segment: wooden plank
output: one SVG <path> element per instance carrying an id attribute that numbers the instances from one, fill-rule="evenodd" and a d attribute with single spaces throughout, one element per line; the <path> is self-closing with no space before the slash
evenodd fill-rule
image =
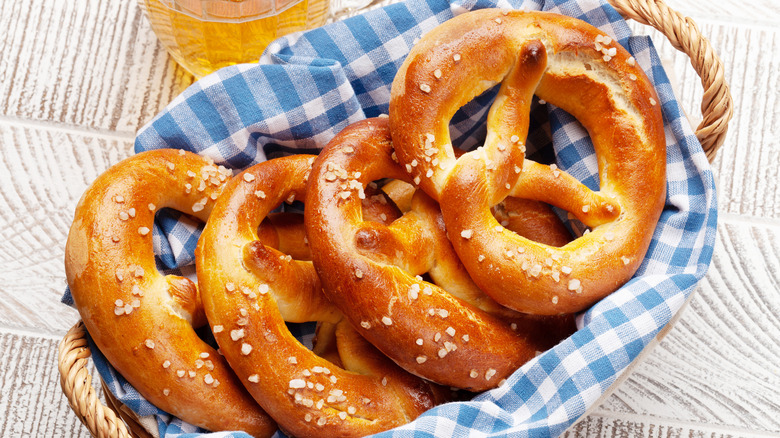
<path id="1" fill-rule="evenodd" d="M 0 114 L 15 118 L 52 122 L 113 131 L 134 132 L 192 82 L 193 78 L 171 60 L 154 35 L 135 1 L 107 1 L 95 0 L 56 2 L 44 0 L 33 0 L 22 2 L 0 2 L 0 28 L 8 29 L 0 42 Z"/>
<path id="2" fill-rule="evenodd" d="M 619 438 L 745 438 L 776 437 L 776 434 L 767 434 L 748 429 L 725 428 L 704 424 L 695 423 L 675 422 L 650 416 L 641 416 L 621 414 L 610 415 L 606 414 L 594 414 L 561 435 L 563 438 L 584 437 Z"/>
<path id="3" fill-rule="evenodd" d="M 0 331 L 0 436 L 7 437 L 37 436 L 44 437 L 90 437 L 89 433 L 70 408 L 60 386 L 57 365 L 58 340 L 45 337 Z M 95 375 L 94 367 L 90 364 L 90 372 Z M 96 389 L 102 394 L 99 384 Z"/>
<path id="4" fill-rule="evenodd" d="M 703 0 L 663 0 L 666 4 L 675 10 L 687 16 L 695 17 L 697 21 L 702 20 L 711 20 L 752 26 L 763 25 L 776 25 L 780 20 L 780 4 L 775 0 L 758 0 L 752 1 L 748 4 L 738 0 L 720 0 L 716 2 Z"/>
<path id="5" fill-rule="evenodd" d="M 776 292 L 780 284 L 780 227 L 747 224 L 738 219 L 721 224 L 712 266 L 686 311 L 664 339 L 602 405 L 570 431 L 578 436 L 625 436 L 654 437 L 664 425 L 681 423 L 679 430 L 695 431 L 694 436 L 719 430 L 722 435 L 780 434 L 780 350 L 780 315 L 780 297 Z"/>
<path id="6" fill-rule="evenodd" d="M 777 165 L 780 161 L 780 146 L 779 138 L 780 112 L 778 94 L 780 79 L 777 74 L 780 69 L 780 62 L 775 58 L 780 56 L 780 32 L 776 26 L 772 31 L 739 28 L 718 39 L 718 44 L 724 46 L 724 62 L 727 67 L 727 75 L 735 100 L 735 117 L 730 126 L 731 131 L 724 149 L 715 164 L 718 171 L 721 193 L 721 211 L 756 217 L 780 219 L 780 173 Z"/>
<path id="7" fill-rule="evenodd" d="M 77 319 L 76 313 L 58 302 L 66 286 L 64 268 L 64 248 L 75 206 L 87 186 L 104 170 L 132 153 L 132 141 L 128 139 L 112 139 L 26 126 L 16 126 L 0 123 L 0 170 L 0 185 L 5 188 L 0 193 L 0 265 L 4 266 L 0 274 L 0 326 L 64 333 Z"/>

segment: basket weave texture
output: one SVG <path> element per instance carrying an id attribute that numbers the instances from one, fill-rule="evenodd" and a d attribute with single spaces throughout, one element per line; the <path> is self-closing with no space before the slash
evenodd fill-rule
<path id="1" fill-rule="evenodd" d="M 695 132 L 708 159 L 712 162 L 725 140 L 729 121 L 733 114 L 733 102 L 724 75 L 724 66 L 709 42 L 701 33 L 693 20 L 668 7 L 662 0 L 607 0 L 624 17 L 655 28 L 668 38 L 674 48 L 686 54 L 699 77 L 704 91 L 701 106 L 702 120 Z M 139 422 L 134 413 L 115 399 L 103 385 L 103 391 L 107 404 L 102 403 L 96 390 L 92 384 L 92 376 L 89 371 L 88 361 L 91 354 L 86 338 L 86 330 L 80 320 L 65 335 L 59 346 L 58 364 L 62 389 L 71 407 L 77 416 L 95 437 L 147 437 L 151 436 Z"/>

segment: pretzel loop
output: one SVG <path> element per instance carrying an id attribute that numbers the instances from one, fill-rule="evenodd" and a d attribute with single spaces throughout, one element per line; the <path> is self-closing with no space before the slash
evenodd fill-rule
<path id="1" fill-rule="evenodd" d="M 482 10 L 460 15 L 431 31 L 415 46 L 396 77 L 391 94 L 390 120 L 397 156 L 422 189 L 441 202 L 442 213 L 454 247 L 476 284 L 499 303 L 523 313 L 550 314 L 578 312 L 624 284 L 635 273 L 647 250 L 665 199 L 665 140 L 659 99 L 651 83 L 627 51 L 593 26 L 574 18 L 541 12 Z M 470 90 L 487 88 L 477 85 L 505 75 L 516 51 L 520 66 L 514 71 L 542 71 L 540 77 L 528 74 L 525 91 L 517 97 L 503 90 L 522 88 L 518 83 L 524 76 L 508 75 L 490 111 L 490 116 L 512 106 L 506 100 L 517 99 L 517 108 L 527 109 L 530 93 L 572 114 L 590 133 L 598 161 L 600 188 L 594 192 L 556 167 L 525 160 L 521 163 L 503 158 L 521 156 L 511 150 L 523 150 L 528 119 L 514 129 L 522 129 L 523 136 L 514 137 L 513 147 L 504 147 L 489 116 L 486 145 L 438 168 L 424 159 L 427 149 L 425 132 L 431 132 L 448 141 L 447 124 L 435 118 L 453 114 L 452 104 L 467 101 L 450 96 L 473 96 Z M 532 241 L 505 230 L 489 212 L 506 195 L 545 202 L 565 209 L 591 228 L 590 233 L 560 248 Z M 411 85 L 433 77 L 440 80 L 422 90 Z M 505 118 L 509 132 L 521 117 Z M 457 65 L 469 74 L 463 76 L 453 67 Z M 419 166 L 428 178 L 419 178 Z M 515 178 L 506 178 L 512 166 Z"/>
<path id="2" fill-rule="evenodd" d="M 198 337 L 194 328 L 205 324 L 199 293 L 193 282 L 183 277 L 164 275 L 156 269 L 153 250 L 152 231 L 155 213 L 161 208 L 170 207 L 192 215 L 203 221 L 207 219 L 225 181 L 232 176 L 231 172 L 194 154 L 171 150 L 158 150 L 139 154 L 117 164 L 97 178 L 79 202 L 66 247 L 66 272 L 71 293 L 87 329 L 100 350 L 119 373 L 151 403 L 189 423 L 212 430 L 244 430 L 256 436 L 270 436 L 276 429 L 276 425 L 249 396 L 219 353 Z"/>
<path id="3" fill-rule="evenodd" d="M 509 45 L 505 38 L 489 29 L 480 29 L 477 35 L 468 35 L 464 38 L 487 38 L 486 44 L 497 48 L 486 60 L 480 52 L 459 42 L 439 43 L 438 27 L 425 38 L 442 49 L 425 58 L 413 59 L 405 63 L 399 71 L 391 91 L 391 123 L 398 127 L 393 135 L 396 144 L 413 144 L 417 147 L 396 148 L 400 161 L 412 165 L 407 170 L 416 184 L 420 185 L 430 196 L 439 202 L 444 185 L 451 174 L 459 172 L 456 163 L 471 159 L 480 160 L 491 172 L 488 176 L 490 183 L 486 185 L 491 201 L 496 204 L 508 194 L 507 186 L 515 183 L 519 175 L 513 169 L 522 167 L 525 149 L 522 144 L 528 132 L 529 114 L 534 89 L 543 72 L 546 62 L 546 53 L 541 42 L 535 40 Z M 450 139 L 448 123 L 459 108 L 498 83 L 502 84 L 488 115 L 486 140 L 484 146 L 457 159 Z M 427 65 L 441 66 L 431 72 Z M 434 108 L 429 104 L 430 100 L 439 103 Z M 392 110 L 403 106 L 403 113 Z M 492 65 L 491 69 L 482 68 L 484 64 Z"/>

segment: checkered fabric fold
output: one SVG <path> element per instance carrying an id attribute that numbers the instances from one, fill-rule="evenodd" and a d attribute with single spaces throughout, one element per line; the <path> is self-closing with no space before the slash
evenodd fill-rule
<path id="1" fill-rule="evenodd" d="M 230 168 L 241 169 L 265 160 L 294 153 L 316 153 L 338 132 L 352 122 L 387 113 L 392 79 L 418 37 L 455 15 L 474 9 L 493 7 L 552 11 L 586 20 L 609 34 L 632 53 L 657 88 L 663 111 L 668 152 L 668 193 L 665 208 L 646 257 L 632 281 L 579 316 L 577 333 L 518 369 L 502 387 L 477 395 L 472 401 L 451 403 L 434 408 L 409 424 L 379 435 L 386 437 L 459 436 L 489 437 L 518 436 L 542 437 L 559 435 L 599 399 L 682 306 L 708 268 L 714 247 L 717 213 L 713 177 L 706 158 L 672 89 L 651 41 L 646 37 L 632 37 L 624 19 L 609 5 L 593 0 L 550 1 L 490 0 L 409 0 L 310 31 L 285 37 L 272 43 L 258 64 L 227 67 L 193 84 L 137 134 L 136 152 L 165 147 L 181 148 L 201 153 Z M 558 166 L 596 190 L 598 183 L 596 158 L 588 135 L 579 123 L 562 110 L 536 103 L 532 111 L 532 128 L 527 142 L 531 156 L 554 159 Z M 180 214 L 158 214 L 154 241 L 160 269 L 190 272 L 200 227 Z M 94 359 L 100 374 L 114 394 L 137 413 L 156 419 L 160 435 L 175 438 L 204 432 L 156 409 L 115 373 L 93 344 Z M 468 150 L 484 140 L 486 112 L 492 97 L 488 92 L 461 109 L 452 121 L 453 143 Z M 295 325 L 299 338 L 310 344 L 313 325 Z M 213 436 L 246 437 L 241 432 L 208 435 Z"/>

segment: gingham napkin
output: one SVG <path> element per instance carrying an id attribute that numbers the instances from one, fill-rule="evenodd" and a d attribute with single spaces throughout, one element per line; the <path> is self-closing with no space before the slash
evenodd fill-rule
<path id="1" fill-rule="evenodd" d="M 421 436 L 523 436 L 542 437 L 559 435 L 596 402 L 680 308 L 709 267 L 715 239 L 717 214 L 713 178 L 706 158 L 685 117 L 649 38 L 632 36 L 621 16 L 610 6 L 597 0 L 547 1 L 494 0 L 408 0 L 318 29 L 276 40 L 257 64 L 228 67 L 193 84 L 137 135 L 136 152 L 169 146 L 202 153 L 229 167 L 240 169 L 264 160 L 292 153 L 316 153 L 339 131 L 354 121 L 387 113 L 391 81 L 413 44 L 421 35 L 455 15 L 474 9 L 493 7 L 553 11 L 586 20 L 611 35 L 632 53 L 656 86 L 663 109 L 668 152 L 668 192 L 666 206 L 643 265 L 629 283 L 579 316 L 577 333 L 523 366 L 501 387 L 476 396 L 472 401 L 445 404 L 429 411 L 410 424 L 379 435 L 396 437 Z M 592 145 L 582 126 L 562 110 L 537 103 L 532 112 L 532 129 L 528 138 L 529 151 L 542 159 L 554 149 L 556 164 L 594 189 L 598 187 L 597 165 Z M 198 225 L 175 214 L 159 215 L 154 238 L 160 268 L 192 271 L 193 253 L 199 233 Z M 156 409 L 115 373 L 93 346 L 95 362 L 103 379 L 119 399 L 141 415 L 154 416 L 161 436 L 178 437 L 203 432 Z M 463 108 L 451 123 L 454 144 L 470 149 L 484 139 L 486 111 L 492 95 L 486 94 Z M 312 325 L 295 326 L 303 340 L 310 340 Z M 212 436 L 247 436 L 241 433 L 220 433 Z"/>

